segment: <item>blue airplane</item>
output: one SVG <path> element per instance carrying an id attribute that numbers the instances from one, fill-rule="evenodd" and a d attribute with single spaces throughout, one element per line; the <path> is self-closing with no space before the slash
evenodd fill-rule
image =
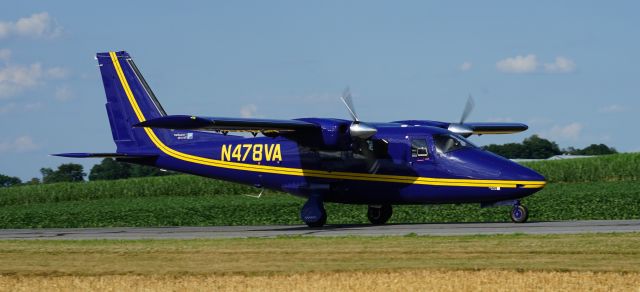
<path id="1" fill-rule="evenodd" d="M 526 130 L 527 125 L 512 123 L 464 123 L 473 106 L 473 99 L 468 100 L 460 122 L 454 123 L 423 120 L 409 120 L 381 123 L 370 123 L 361 121 L 355 111 L 350 93 L 347 89 L 341 97 L 353 120 L 330 118 L 304 118 L 288 120 L 210 117 L 167 114 L 127 51 L 97 53 L 97 57 L 107 99 L 106 108 L 114 141 L 117 147 L 116 153 L 73 153 L 55 154 L 62 157 L 87 158 L 111 157 L 123 162 L 153 166 L 165 169 L 281 191 L 307 199 L 300 212 L 300 217 L 309 227 L 322 227 L 327 219 L 324 202 L 368 205 L 367 219 L 373 224 L 385 224 L 392 215 L 392 205 L 419 204 L 479 203 L 484 207 L 511 205 L 511 221 L 518 223 L 527 222 L 528 209 L 520 203 L 520 199 L 533 194 L 546 186 L 545 178 L 534 171 L 476 146 L 465 138 L 471 135 L 516 133 Z M 231 135 L 232 132 L 248 132 L 254 135 Z"/>

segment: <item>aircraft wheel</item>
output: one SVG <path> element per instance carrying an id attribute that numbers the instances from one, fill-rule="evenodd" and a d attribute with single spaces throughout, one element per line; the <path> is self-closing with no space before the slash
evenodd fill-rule
<path id="1" fill-rule="evenodd" d="M 389 220 L 392 215 L 392 206 L 390 205 L 381 205 L 379 206 L 369 206 L 368 209 L 367 215 L 368 219 L 372 224 L 376 225 L 380 225 L 384 224 Z"/>
<path id="2" fill-rule="evenodd" d="M 527 221 L 528 217 L 528 210 L 525 206 L 521 205 L 514 205 L 511 211 L 511 220 L 515 223 L 523 223 Z"/>
<path id="3" fill-rule="evenodd" d="M 322 214 L 318 220 L 314 221 L 305 221 L 306 225 L 309 227 L 315 228 L 324 226 L 326 223 L 327 219 L 327 215 L 325 210 L 323 208 L 322 213 Z"/>
<path id="4" fill-rule="evenodd" d="M 327 214 L 323 202 L 322 197 L 318 196 L 311 196 L 304 205 L 300 213 L 300 217 L 304 223 L 310 227 L 321 227 L 326 224 L 327 218 Z"/>

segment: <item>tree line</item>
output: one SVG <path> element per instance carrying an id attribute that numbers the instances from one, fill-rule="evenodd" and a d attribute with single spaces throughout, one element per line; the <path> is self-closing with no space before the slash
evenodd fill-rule
<path id="1" fill-rule="evenodd" d="M 500 145 L 492 144 L 482 147 L 485 149 L 509 159 L 546 159 L 553 156 L 562 154 L 581 155 L 600 155 L 613 154 L 617 153 L 616 149 L 603 144 L 592 144 L 582 149 L 571 147 L 564 149 L 560 149 L 556 143 L 538 136 L 534 135 L 526 139 L 521 143 L 509 143 Z M 174 172 L 164 171 L 154 167 L 119 162 L 111 158 L 105 158 L 100 163 L 93 166 L 88 176 L 89 181 L 122 179 L 140 177 L 158 176 L 174 174 Z M 61 164 L 57 169 L 45 168 L 40 169 L 42 179 L 36 178 L 23 182 L 17 177 L 11 177 L 6 175 L 0 174 L 0 187 L 9 187 L 17 185 L 64 182 L 84 182 L 87 175 L 84 171 L 83 166 L 79 164 L 69 163 Z"/>
<path id="2" fill-rule="evenodd" d="M 34 178 L 23 183 L 20 178 L 0 174 L 0 187 L 8 187 L 20 185 L 28 185 L 44 183 L 45 184 L 63 182 L 80 182 L 85 181 L 85 176 L 89 181 L 122 179 L 140 177 L 159 176 L 175 174 L 175 172 L 165 171 L 159 169 L 155 167 L 125 163 L 117 161 L 111 158 L 105 158 L 100 163 L 93 166 L 87 176 L 82 165 L 73 163 L 62 164 L 55 169 L 49 168 L 41 168 L 40 171 L 42 178 Z"/>
<path id="3" fill-rule="evenodd" d="M 531 136 L 531 137 L 524 139 L 522 143 L 509 143 L 500 145 L 492 144 L 485 146 L 482 148 L 509 159 L 546 159 L 558 155 L 566 154 L 569 155 L 605 155 L 618 153 L 616 149 L 603 144 L 592 144 L 582 149 L 571 147 L 560 149 L 557 143 L 551 141 L 540 137 L 536 135 Z"/>

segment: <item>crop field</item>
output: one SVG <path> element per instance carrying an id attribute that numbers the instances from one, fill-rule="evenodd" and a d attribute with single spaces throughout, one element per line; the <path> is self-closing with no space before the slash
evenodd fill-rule
<path id="1" fill-rule="evenodd" d="M 158 240 L 0 241 L 0 291 L 150 290 L 155 291 L 213 290 L 218 291 L 254 290 L 269 291 L 319 291 L 337 290 L 406 291 L 425 290 L 448 291 L 508 290 L 533 291 L 546 290 L 639 291 L 640 284 L 640 233 L 615 234 L 451 236 L 355 237 L 296 237 L 232 239 Z M 300 224 L 298 213 L 304 200 L 286 194 L 267 191 L 260 200 L 242 195 L 258 193 L 251 187 L 185 175 L 163 177 L 29 186 L 0 189 L 0 228 L 137 226 Z M 640 219 L 640 154 L 622 154 L 588 159 L 528 163 L 527 165 L 545 174 L 551 183 L 544 190 L 523 200 L 530 210 L 530 220 Z M 482 209 L 476 205 L 439 205 L 435 206 L 396 206 L 391 222 L 508 222 L 508 207 Z M 329 223 L 366 223 L 366 206 L 327 204 Z"/>
<path id="2" fill-rule="evenodd" d="M 23 290 L 163 290 L 167 291 L 186 290 L 337 290 L 435 290 L 439 291 L 502 290 L 581 290 L 604 291 L 618 290 L 637 291 L 640 283 L 640 233 L 619 234 L 537 235 L 505 235 L 448 237 L 416 236 L 392 237 L 301 237 L 195 240 L 145 240 L 127 241 L 105 240 L 67 241 L 0 241 L 0 290 L 18 291 Z"/>
<path id="3" fill-rule="evenodd" d="M 303 200 L 283 193 L 266 191 L 260 200 L 242 195 L 255 194 L 259 191 L 252 187 L 186 175 L 171 176 L 81 183 L 66 183 L 17 187 L 0 189 L 0 228 L 88 227 L 125 226 L 183 226 L 290 224 L 301 224 L 298 215 Z M 552 183 L 540 192 L 524 200 L 524 204 L 530 208 L 530 221 L 605 219 L 640 219 L 640 154 L 619 154 L 604 157 L 559 161 L 538 162 L 526 164 L 544 173 Z M 504 222 L 509 220 L 507 207 L 481 209 L 478 205 L 433 205 L 429 206 L 395 206 L 391 223 L 432 222 Z M 367 223 L 365 206 L 327 204 L 328 223 Z"/>
<path id="4" fill-rule="evenodd" d="M 549 161 L 526 162 L 522 164 L 537 171 L 545 176 L 548 182 L 582 182 L 607 181 L 640 180 L 640 153 L 623 153 L 621 154 L 607 155 L 596 157 Z"/>

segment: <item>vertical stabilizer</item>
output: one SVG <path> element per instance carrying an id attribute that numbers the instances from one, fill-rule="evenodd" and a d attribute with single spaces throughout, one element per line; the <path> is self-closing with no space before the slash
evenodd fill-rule
<path id="1" fill-rule="evenodd" d="M 159 139 L 168 135 L 168 130 L 153 130 L 141 128 L 133 128 L 132 125 L 151 119 L 166 116 L 166 113 L 130 56 L 126 51 L 114 52 L 98 53 L 96 56 L 98 61 L 107 99 L 106 108 L 114 141 L 117 146 L 117 151 L 121 153 L 147 151 L 155 148 L 148 131 L 153 131 Z"/>

